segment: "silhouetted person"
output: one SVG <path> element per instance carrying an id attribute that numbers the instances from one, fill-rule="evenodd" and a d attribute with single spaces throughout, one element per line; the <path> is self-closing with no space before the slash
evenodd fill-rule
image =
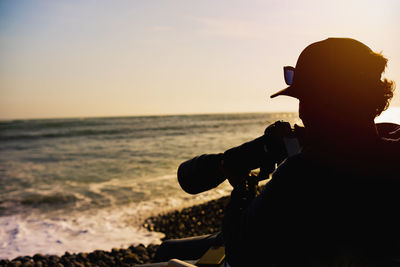
<path id="1" fill-rule="evenodd" d="M 261 194 L 255 197 L 242 178 L 227 170 L 233 189 L 230 202 L 226 209 L 223 227 L 227 258 L 230 266 L 275 266 L 288 265 L 299 266 L 328 263 L 354 263 L 375 265 L 392 264 L 394 259 L 400 259 L 400 140 L 391 140 L 380 137 L 373 120 L 387 107 L 393 95 L 394 83 L 381 77 L 388 60 L 357 40 L 344 38 L 330 38 L 310 45 L 300 55 L 295 68 L 285 67 L 285 80 L 290 86 L 271 96 L 286 95 L 299 99 L 299 114 L 305 127 L 307 144 L 299 154 L 288 158 L 279 166 Z"/>

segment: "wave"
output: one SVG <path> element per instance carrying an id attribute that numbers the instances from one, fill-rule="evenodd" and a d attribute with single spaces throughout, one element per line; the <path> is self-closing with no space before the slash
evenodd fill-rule
<path id="1" fill-rule="evenodd" d="M 8 123 L 4 122 L 0 123 L 0 142 L 20 140 L 29 140 L 80 137 L 87 136 L 94 137 L 92 136 L 118 137 L 125 136 L 137 138 L 149 137 L 156 134 L 175 135 L 183 135 L 192 133 L 201 130 L 214 131 L 219 129 L 223 130 L 229 127 L 245 127 L 256 124 L 264 124 L 267 126 L 273 120 L 267 121 L 262 116 L 256 116 L 251 119 L 244 117 L 240 117 L 224 116 L 198 115 L 194 121 L 192 116 L 186 118 L 183 116 L 180 118 L 169 117 L 164 120 L 139 120 L 135 117 L 120 120 L 114 119 L 109 119 L 90 121 L 83 120 L 62 121 L 64 120 L 47 122 L 39 121 L 30 121 L 12 122 Z"/>
<path id="2" fill-rule="evenodd" d="M 34 194 L 26 197 L 21 201 L 21 204 L 29 206 L 50 205 L 64 205 L 68 203 L 73 203 L 77 201 L 78 200 L 74 195 L 66 194 L 43 195 L 38 194 Z"/>
<path id="3" fill-rule="evenodd" d="M 171 197 L 161 198 L 135 203 L 121 207 L 112 207 L 68 213 L 62 212 L 54 213 L 50 216 L 34 213 L 16 214 L 0 217 L 0 259 L 10 259 L 24 255 L 33 255 L 37 253 L 61 255 L 67 251 L 71 253 L 88 252 L 98 249 L 109 250 L 115 247 L 125 248 L 134 245 L 142 244 L 146 245 L 160 243 L 165 234 L 154 232 L 150 232 L 142 226 L 146 218 L 169 211 L 205 202 L 227 194 L 226 190 L 221 189 L 203 193 L 195 196 L 181 194 Z"/>
<path id="4" fill-rule="evenodd" d="M 43 133 L 35 133 L 29 134 L 25 133 L 17 135 L 9 135 L 11 134 L 4 135 L 0 135 L 0 141 L 23 140 L 39 139 L 48 138 L 57 138 L 76 137 L 85 136 L 108 135 L 118 135 L 130 133 L 132 132 L 132 129 L 99 130 L 91 129 L 87 129 L 83 130 L 75 130 L 63 132 Z"/>

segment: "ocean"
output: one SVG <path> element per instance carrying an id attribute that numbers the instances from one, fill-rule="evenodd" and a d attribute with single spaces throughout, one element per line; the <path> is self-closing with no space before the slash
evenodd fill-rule
<path id="1" fill-rule="evenodd" d="M 11 259 L 23 255 L 33 255 L 37 253 L 62 255 L 66 252 L 88 252 L 97 249 L 109 250 L 115 247 L 127 247 L 132 244 L 160 243 L 163 234 L 148 231 L 141 226 L 144 220 L 150 216 L 199 203 L 228 194 L 231 189 L 227 181 L 215 189 L 196 195 L 189 195 L 182 190 L 177 181 L 176 172 L 180 163 L 201 154 L 219 153 L 262 135 L 266 126 L 278 120 L 284 120 L 292 123 L 299 122 L 296 113 L 251 113 L 247 114 L 219 114 L 197 115 L 63 119 L 25 120 L 6 121 L 0 122 L 0 259 Z"/>
<path id="2" fill-rule="evenodd" d="M 143 221 L 150 216 L 200 203 L 229 194 L 231 188 L 226 181 L 217 188 L 195 195 L 186 194 L 178 185 L 176 173 L 180 163 L 201 154 L 219 153 L 261 136 L 267 126 L 278 120 L 301 124 L 297 113 L 245 113 L 241 114 L 220 114 L 97 118 L 0 121 L 0 259 L 11 259 L 23 255 L 33 255 L 37 253 L 61 255 L 65 253 L 88 252 L 98 249 L 125 248 L 133 244 L 161 243 L 162 233 L 150 232 L 142 227 Z M 381 116 L 377 121 L 400 122 L 400 108 Z"/>

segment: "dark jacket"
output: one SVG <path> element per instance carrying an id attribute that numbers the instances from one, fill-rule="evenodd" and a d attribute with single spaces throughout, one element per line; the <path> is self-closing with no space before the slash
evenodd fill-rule
<path id="1" fill-rule="evenodd" d="M 232 191 L 230 204 L 226 207 L 223 228 L 227 259 L 231 266 L 308 265 L 319 262 L 333 262 L 347 257 L 370 263 L 375 261 L 392 260 L 394 251 L 399 252 L 400 228 L 400 140 L 389 140 L 382 138 L 362 151 L 349 151 L 340 155 L 335 155 L 312 148 L 305 150 L 301 153 L 284 161 L 277 169 L 261 194 L 254 198 L 253 194 L 243 188 L 236 188 Z"/>

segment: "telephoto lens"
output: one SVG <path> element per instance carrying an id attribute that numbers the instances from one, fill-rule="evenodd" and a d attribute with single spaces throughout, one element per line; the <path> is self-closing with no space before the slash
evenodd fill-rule
<path id="1" fill-rule="evenodd" d="M 225 177 L 221 170 L 221 165 L 223 160 L 223 168 L 244 177 L 252 170 L 261 167 L 265 163 L 272 162 L 269 153 L 266 152 L 264 148 L 264 136 L 260 137 L 236 147 L 229 149 L 223 153 L 215 154 L 204 154 L 184 162 L 178 167 L 178 181 L 182 189 L 186 192 L 192 194 L 196 194 L 215 188 L 224 181 L 228 177 Z"/>
<path id="2" fill-rule="evenodd" d="M 178 171 L 178 181 L 182 189 L 186 192 L 190 194 L 197 194 L 202 192 L 207 191 L 216 187 L 220 184 L 226 179 L 219 168 L 223 158 L 223 153 L 218 154 L 204 154 L 184 162 L 179 166 Z"/>
<path id="3" fill-rule="evenodd" d="M 264 135 L 236 147 L 227 150 L 223 153 L 215 154 L 204 154 L 184 162 L 178 167 L 178 182 L 184 191 L 191 194 L 197 194 L 211 189 L 216 187 L 223 182 L 226 178 L 222 172 L 222 164 L 224 170 L 245 178 L 252 170 L 260 168 L 260 172 L 258 176 L 258 180 L 267 179 L 271 173 L 275 170 L 276 165 L 281 163 L 289 154 L 294 154 L 299 151 L 299 147 L 296 132 L 300 130 L 299 126 L 293 130 L 288 122 L 278 121 L 266 128 Z"/>

